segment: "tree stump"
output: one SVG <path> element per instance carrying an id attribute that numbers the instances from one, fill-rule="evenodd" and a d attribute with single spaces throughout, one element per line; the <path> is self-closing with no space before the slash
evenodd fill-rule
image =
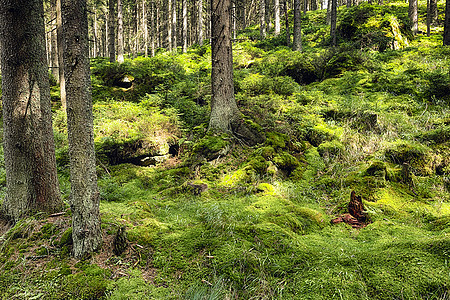
<path id="1" fill-rule="evenodd" d="M 113 241 L 113 252 L 115 255 L 120 256 L 126 249 L 128 245 L 126 233 L 126 227 L 124 226 L 118 229 Z"/>
<path id="2" fill-rule="evenodd" d="M 347 207 L 348 213 L 339 216 L 331 221 L 332 224 L 335 224 L 343 222 L 350 225 L 354 228 L 362 228 L 366 226 L 369 222 L 368 217 L 363 204 L 361 196 L 356 195 L 355 191 L 351 191 L 350 201 Z"/>

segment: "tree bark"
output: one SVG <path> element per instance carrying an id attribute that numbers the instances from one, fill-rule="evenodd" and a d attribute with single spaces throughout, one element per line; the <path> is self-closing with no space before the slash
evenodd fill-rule
<path id="1" fill-rule="evenodd" d="M 300 0 L 294 0 L 294 19 L 293 40 L 293 50 L 296 51 L 302 51 L 301 30 L 301 5 Z"/>
<path id="2" fill-rule="evenodd" d="M 70 206 L 72 211 L 72 219 L 73 257 L 82 258 L 101 247 L 102 239 L 99 210 L 99 192 L 97 186 L 94 143 L 91 86 L 88 53 L 88 29 L 86 0 L 63 0 L 62 5 L 64 36 L 65 43 L 64 60 L 67 95 L 67 114 L 71 186 Z"/>
<path id="3" fill-rule="evenodd" d="M 418 32 L 418 0 L 409 0 L 409 5 L 408 14 L 411 24 L 411 30 L 415 36 Z"/>
<path id="4" fill-rule="evenodd" d="M 148 20 L 148 10 L 146 0 L 142 0 L 142 19 L 143 35 L 144 51 L 145 57 L 148 57 L 149 39 Z"/>
<path id="5" fill-rule="evenodd" d="M 172 21 L 172 48 L 176 50 L 178 46 L 177 37 L 178 28 L 177 23 L 177 4 L 176 0 L 173 0 L 172 5 L 172 13 L 171 11 L 172 18 L 171 23 Z"/>
<path id="6" fill-rule="evenodd" d="M 60 195 L 56 166 L 54 137 L 53 137 L 48 68 L 46 57 L 43 2 L 39 0 L 24 0 L 20 1 L 6 0 L 0 0 L 0 39 L 1 59 L 4 150 L 7 193 L 1 209 L 3 213 L 14 222 L 37 211 L 56 212 L 62 208 L 62 201 Z"/>
<path id="7" fill-rule="evenodd" d="M 212 0 L 211 14 L 212 22 L 212 76 L 211 74 L 212 86 L 211 114 L 209 126 L 209 130 L 217 130 L 227 132 L 232 132 L 231 123 L 240 120 L 240 113 L 237 106 L 234 95 L 233 75 L 232 54 L 232 46 L 230 36 L 230 0 Z"/>
<path id="8" fill-rule="evenodd" d="M 115 10 L 115 0 L 108 0 L 108 27 L 107 25 L 108 33 L 108 50 L 109 58 L 110 62 L 115 62 Z M 63 0 L 59 0 L 57 1 L 61 1 Z"/>
<path id="9" fill-rule="evenodd" d="M 437 0 L 429 0 L 430 2 L 430 9 L 431 25 L 435 25 L 437 23 L 438 19 L 438 15 Z"/>
<path id="10" fill-rule="evenodd" d="M 288 0 L 283 0 L 284 6 L 285 21 L 286 33 L 286 46 L 288 46 L 289 47 L 291 42 L 290 40 L 290 36 L 289 21 L 288 8 L 287 4 Z"/>
<path id="11" fill-rule="evenodd" d="M 260 11 L 259 9 L 260 17 L 260 36 L 261 40 L 262 40 L 266 38 L 266 5 L 265 0 L 259 0 L 260 2 Z"/>
<path id="12" fill-rule="evenodd" d="M 280 0 L 275 0 L 274 3 L 274 11 L 275 17 L 274 15 L 275 23 L 275 28 L 274 33 L 276 36 L 280 34 L 281 30 L 280 13 Z"/>
<path id="13" fill-rule="evenodd" d="M 443 44 L 444 45 L 450 45 L 450 0 L 446 0 L 445 16 L 444 25 Z"/>
<path id="14" fill-rule="evenodd" d="M 212 69 L 211 80 L 212 88 L 211 111 L 209 127 L 209 131 L 215 132 L 216 131 L 229 133 L 245 141 L 250 145 L 254 145 L 265 140 L 259 133 L 253 131 L 245 125 L 235 99 L 234 92 L 232 54 L 231 32 L 230 23 L 230 13 L 231 7 L 230 0 L 211 0 L 211 11 L 212 43 L 211 47 L 212 55 Z"/>
<path id="15" fill-rule="evenodd" d="M 182 8 L 183 26 L 183 53 L 185 53 L 187 52 L 188 42 L 188 13 L 187 0 L 182 0 Z"/>
<path id="16" fill-rule="evenodd" d="M 52 74 L 57 81 L 58 83 L 59 81 L 58 59 L 57 38 L 57 14 L 56 10 L 57 10 L 56 0 L 52 0 L 51 5 L 51 20 L 52 18 L 51 25 L 51 56 L 52 60 L 51 65 L 52 66 L 51 70 Z"/>
<path id="17" fill-rule="evenodd" d="M 331 23 L 330 28 L 330 34 L 332 42 L 332 46 L 336 46 L 337 42 L 336 24 L 337 22 L 337 0 L 329 0 L 331 3 L 330 22 Z"/>
<path id="18" fill-rule="evenodd" d="M 66 108 L 66 95 L 65 82 L 64 71 L 63 58 L 64 40 L 62 34 L 63 34 L 62 29 L 61 6 L 61 1 L 63 0 L 56 0 L 56 4 L 57 6 L 56 10 L 57 16 L 57 38 L 58 60 L 58 66 L 59 66 L 58 70 L 59 76 L 60 94 L 60 98 L 61 104 L 64 109 Z"/>
<path id="19" fill-rule="evenodd" d="M 122 0 L 117 0 L 117 11 L 118 9 L 117 17 L 118 21 L 117 38 L 117 60 L 120 64 L 124 62 L 124 38 L 123 17 L 123 11 Z"/>
<path id="20" fill-rule="evenodd" d="M 204 37 L 203 34 L 203 0 L 199 0 L 198 9 L 198 42 L 200 46 L 202 46 Z"/>

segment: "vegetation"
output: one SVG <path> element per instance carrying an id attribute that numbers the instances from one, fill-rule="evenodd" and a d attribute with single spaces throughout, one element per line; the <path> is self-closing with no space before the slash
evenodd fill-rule
<path id="1" fill-rule="evenodd" d="M 407 3 L 391 2 L 383 6 L 364 4 L 338 10 L 338 47 L 331 49 L 325 11 L 311 11 L 302 16 L 303 53 L 294 52 L 282 45 L 283 35 L 255 42 L 251 37 L 259 35 L 259 28 L 246 28 L 234 45 L 234 82 L 237 102 L 245 123 L 266 136 L 265 142 L 250 148 L 230 135 L 206 134 L 210 99 L 210 49 L 208 45 L 191 47 L 186 54 L 160 51 L 155 57 L 127 59 L 122 65 L 98 58 L 91 61 L 94 105 L 94 125 L 104 248 L 85 260 L 77 261 L 70 257 L 71 245 L 70 210 L 54 216 L 37 215 L 19 222 L 0 239 L 0 294 L 3 299 L 450 299 L 450 48 L 442 46 L 441 31 L 413 37 L 407 26 Z M 53 123 L 57 147 L 58 171 L 63 197 L 67 202 L 69 192 L 66 115 L 55 102 Z M 346 212 L 352 190 L 362 198 L 371 223 L 358 230 L 344 223 L 331 225 L 331 220 Z M 125 225 L 129 247 L 120 255 L 113 255 L 114 235 Z M 5 175 L 3 165 L 0 169 L 1 194 L 5 194 Z M 419 9 L 421 18 L 427 4 L 421 0 Z M 123 87 L 124 77 L 130 84 Z"/>

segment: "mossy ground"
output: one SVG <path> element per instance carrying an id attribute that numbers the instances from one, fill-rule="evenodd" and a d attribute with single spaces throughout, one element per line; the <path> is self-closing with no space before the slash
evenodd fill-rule
<path id="1" fill-rule="evenodd" d="M 304 53 L 294 53 L 283 45 L 284 35 L 254 42 L 249 38 L 258 35 L 258 28 L 250 28 L 241 33 L 242 41 L 234 45 L 236 99 L 245 118 L 266 135 L 266 142 L 254 147 L 246 147 L 229 135 L 206 134 L 210 96 L 210 46 L 193 47 L 185 54 L 161 52 L 154 58 L 139 58 L 120 65 L 99 58 L 92 61 L 96 143 L 104 244 L 102 250 L 83 262 L 71 259 L 70 210 L 57 217 L 38 215 L 20 222 L 10 229 L 0 223 L 0 229 L 6 232 L 0 240 L 0 294 L 2 299 L 450 299 L 450 169 L 449 118 L 450 106 L 449 47 L 441 47 L 441 27 L 434 27 L 430 38 L 420 34 L 413 38 L 407 27 L 407 8 L 405 2 L 391 2 L 382 7 L 365 4 L 349 9 L 339 8 L 339 48 L 330 48 L 325 11 L 307 12 L 303 18 Z M 55 104 L 54 122 L 59 176 L 64 200 L 69 197 L 67 146 L 65 116 Z M 371 223 L 362 229 L 354 229 L 344 224 L 331 225 L 330 220 L 346 211 L 352 189 L 361 195 Z M 122 256 L 112 254 L 113 234 L 122 226 L 126 227 L 129 245 Z M 172 157 L 151 166 L 140 165 L 136 159 L 168 154 Z M 116 81 L 126 75 L 135 80 L 129 89 L 115 87 Z M 5 189 L 4 169 L 0 168 L 1 195 Z M 424 21 L 425 2 L 420 1 L 420 20 Z M 198 191 L 189 184 L 205 187 Z M 53 99 L 58 99 L 56 87 Z"/>

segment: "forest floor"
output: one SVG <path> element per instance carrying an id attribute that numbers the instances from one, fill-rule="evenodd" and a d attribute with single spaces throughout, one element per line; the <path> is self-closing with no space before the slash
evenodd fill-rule
<path id="1" fill-rule="evenodd" d="M 69 209 L 56 216 L 36 215 L 8 228 L 1 224 L 0 253 L 0 299 L 450 299 L 450 48 L 442 46 L 442 27 L 433 28 L 430 38 L 420 33 L 414 38 L 407 28 L 407 8 L 404 2 L 391 2 L 383 6 L 363 4 L 339 10 L 339 47 L 330 47 L 325 11 L 305 13 L 302 23 L 304 52 L 294 52 L 284 45 L 285 34 L 258 42 L 258 27 L 245 29 L 234 47 L 235 98 L 247 123 L 265 134 L 266 142 L 253 147 L 246 146 L 232 136 L 207 134 L 210 92 L 210 45 L 191 47 L 186 54 L 160 51 L 155 57 L 128 59 L 123 64 L 109 63 L 106 58 L 91 59 L 94 106 L 94 122 L 104 247 L 85 261 L 71 259 L 71 213 Z M 66 116 L 58 106 L 59 92 L 55 83 L 52 88 L 54 107 L 54 126 L 61 191 L 66 202 L 70 192 Z M 120 256 L 112 253 L 114 236 L 120 227 L 126 227 L 128 246 Z M 119 87 L 124 77 L 132 81 L 132 87 Z M 420 2 L 420 21 L 424 21 L 424 3 Z M 4 194 L 5 178 L 2 167 L 0 183 Z"/>

